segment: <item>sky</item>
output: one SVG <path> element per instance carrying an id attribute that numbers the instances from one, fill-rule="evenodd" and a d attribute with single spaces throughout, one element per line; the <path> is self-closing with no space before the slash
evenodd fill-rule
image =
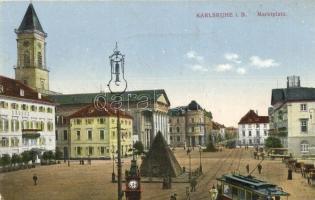
<path id="1" fill-rule="evenodd" d="M 172 107 L 188 104 L 191 100 L 195 100 L 203 107 L 212 112 L 214 120 L 229 126 L 236 126 L 241 117 L 251 109 L 257 110 L 260 115 L 266 115 L 270 104 L 272 88 L 286 88 L 286 75 L 300 75 L 302 87 L 315 87 L 315 59 L 315 3 L 311 1 L 240 1 L 201 1 L 197 2 L 187 1 L 136 1 L 132 2 L 122 1 L 115 2 L 107 1 L 32 1 L 44 31 L 48 34 L 46 51 L 47 65 L 50 71 L 50 90 L 66 93 L 85 93 L 107 90 L 106 86 L 110 78 L 109 57 L 112 53 L 117 40 L 120 51 L 125 55 L 125 76 L 128 82 L 128 90 L 157 89 L 165 89 Z M 20 24 L 30 1 L 0 2 L 0 74 L 14 78 L 13 66 L 16 65 L 16 35 L 14 31 Z M 232 13 L 234 17 L 200 17 L 204 13 Z M 274 12 L 285 13 L 285 16 L 257 16 L 258 12 L 267 13 Z M 245 13 L 245 17 L 241 17 L 241 13 Z"/>

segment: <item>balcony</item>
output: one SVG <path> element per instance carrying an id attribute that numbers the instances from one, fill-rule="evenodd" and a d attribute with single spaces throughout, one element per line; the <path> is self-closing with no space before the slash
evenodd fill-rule
<path id="1" fill-rule="evenodd" d="M 22 138 L 35 139 L 40 137 L 40 133 L 39 132 L 43 130 L 39 129 L 22 129 Z"/>

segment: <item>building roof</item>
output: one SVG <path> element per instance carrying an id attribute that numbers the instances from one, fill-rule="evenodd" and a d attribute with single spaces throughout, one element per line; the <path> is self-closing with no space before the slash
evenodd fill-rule
<path id="1" fill-rule="evenodd" d="M 220 130 L 220 128 L 225 128 L 225 126 L 224 125 L 214 121 L 212 121 L 212 129 L 216 130 Z"/>
<path id="2" fill-rule="evenodd" d="M 271 101 L 271 105 L 274 105 L 278 103 L 282 103 L 300 101 L 315 101 L 315 88 L 299 87 L 295 88 L 291 88 L 273 89 L 272 92 Z"/>
<path id="3" fill-rule="evenodd" d="M 183 116 L 186 112 L 190 111 L 203 110 L 206 116 L 212 118 L 212 113 L 209 111 L 207 111 L 203 108 L 194 100 L 193 100 L 186 106 L 180 106 L 170 109 L 168 113 L 169 116 Z"/>
<path id="4" fill-rule="evenodd" d="M 6 77 L 0 75 L 0 96 L 4 96 L 22 99 L 26 100 L 30 100 L 35 101 L 41 103 L 48 103 L 52 104 L 52 101 L 51 101 L 47 98 L 41 95 L 37 92 L 31 88 L 24 84 L 19 81 Z M 20 93 L 24 93 L 23 95 Z M 21 91 L 22 89 L 23 91 L 23 92 Z"/>
<path id="5" fill-rule="evenodd" d="M 69 118 L 78 118 L 97 117 L 108 117 L 112 116 L 116 117 L 117 115 L 115 110 L 108 105 L 101 109 L 97 109 L 94 105 L 95 104 L 89 104 L 89 105 L 82 108 L 77 111 L 69 116 Z M 123 118 L 127 118 L 132 119 L 132 117 L 128 114 L 127 113 L 120 110 L 119 113 L 120 117 Z"/>
<path id="6" fill-rule="evenodd" d="M 100 95 L 105 98 L 107 102 L 114 101 L 115 94 L 107 93 L 84 93 L 80 94 L 74 94 L 54 95 L 50 95 L 49 98 L 53 101 L 57 103 L 62 105 L 71 104 L 88 104 L 93 103 L 95 98 Z M 145 96 L 149 101 L 156 101 L 162 96 L 164 96 L 166 101 L 169 107 L 170 103 L 169 100 L 164 89 L 159 89 L 157 90 L 147 90 L 131 91 L 127 91 L 123 94 L 122 95 L 122 101 L 137 102 L 143 101 Z"/>
<path id="7" fill-rule="evenodd" d="M 248 124 L 265 123 L 269 123 L 269 117 L 267 116 L 260 116 L 253 110 L 249 110 L 246 114 L 246 115 L 242 117 L 238 124 Z"/>
<path id="8" fill-rule="evenodd" d="M 18 29 L 17 28 L 17 32 L 32 31 L 38 31 L 42 33 L 45 33 L 41 25 L 34 8 L 32 3 L 30 3 L 25 14 L 23 19 Z"/>

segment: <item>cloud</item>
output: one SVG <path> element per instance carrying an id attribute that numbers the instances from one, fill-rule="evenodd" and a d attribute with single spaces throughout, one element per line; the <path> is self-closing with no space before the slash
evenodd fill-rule
<path id="1" fill-rule="evenodd" d="M 257 56 L 253 56 L 249 58 L 250 62 L 250 65 L 254 66 L 258 68 L 267 68 L 279 66 L 279 63 L 275 62 L 275 60 L 271 59 L 261 59 L 261 58 Z"/>
<path id="2" fill-rule="evenodd" d="M 196 55 L 198 54 L 194 51 L 190 51 L 186 53 L 186 57 L 193 60 L 200 62 L 199 63 L 204 61 L 204 58 L 202 56 Z"/>
<path id="3" fill-rule="evenodd" d="M 205 72 L 209 70 L 204 66 L 199 64 L 198 64 L 194 64 L 196 65 L 192 65 L 191 68 L 193 71 L 198 71 Z"/>
<path id="4" fill-rule="evenodd" d="M 226 53 L 224 56 L 225 59 L 232 62 L 239 64 L 242 62 L 239 60 L 239 55 L 234 53 Z"/>
<path id="5" fill-rule="evenodd" d="M 246 69 L 241 67 L 237 68 L 236 72 L 241 75 L 243 75 L 247 73 Z"/>
<path id="6" fill-rule="evenodd" d="M 220 64 L 216 66 L 215 69 L 217 72 L 221 72 L 230 71 L 233 69 L 233 65 L 229 64 Z"/>

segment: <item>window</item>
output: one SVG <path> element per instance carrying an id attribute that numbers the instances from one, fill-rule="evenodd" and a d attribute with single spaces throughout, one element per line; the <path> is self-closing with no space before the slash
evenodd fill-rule
<path id="1" fill-rule="evenodd" d="M 307 111 L 307 104 L 300 104 L 300 111 Z"/>
<path id="2" fill-rule="evenodd" d="M 86 124 L 91 125 L 92 124 L 94 120 L 92 119 L 86 119 Z"/>
<path id="3" fill-rule="evenodd" d="M 88 149 L 89 155 L 93 155 L 93 152 L 94 148 L 92 147 L 88 147 Z"/>
<path id="4" fill-rule="evenodd" d="M 55 133 L 56 141 L 58 140 L 58 131 L 56 129 Z"/>
<path id="5" fill-rule="evenodd" d="M 264 132 L 264 136 L 267 136 L 268 134 L 266 130 Z"/>
<path id="6" fill-rule="evenodd" d="M 77 155 L 81 155 L 81 153 L 82 147 L 77 147 Z"/>
<path id="7" fill-rule="evenodd" d="M 242 131 L 242 134 L 244 138 L 245 136 L 245 131 Z"/>
<path id="8" fill-rule="evenodd" d="M 24 96 L 24 90 L 22 89 L 20 89 L 20 96 Z"/>
<path id="9" fill-rule="evenodd" d="M 34 105 L 31 106 L 31 111 L 37 111 L 37 107 Z"/>
<path id="10" fill-rule="evenodd" d="M 81 125 L 82 122 L 81 119 L 76 119 L 75 122 L 76 125 Z"/>
<path id="11" fill-rule="evenodd" d="M 47 108 L 47 113 L 52 113 L 52 108 Z"/>
<path id="12" fill-rule="evenodd" d="M 47 127 L 48 131 L 52 131 L 54 127 L 53 128 L 53 123 L 51 122 L 47 122 Z"/>
<path id="13" fill-rule="evenodd" d="M 80 140 L 80 133 L 79 129 L 76 133 L 77 139 L 78 140 Z"/>
<path id="14" fill-rule="evenodd" d="M 180 136 L 177 136 L 177 142 L 180 142 Z"/>
<path id="15" fill-rule="evenodd" d="M 250 125 L 249 123 L 248 128 L 251 129 L 251 124 Z"/>
<path id="16" fill-rule="evenodd" d="M 242 124 L 242 128 L 245 129 L 245 124 Z"/>
<path id="17" fill-rule="evenodd" d="M 11 108 L 17 110 L 18 108 L 18 104 L 14 103 L 12 103 L 11 106 Z"/>
<path id="18" fill-rule="evenodd" d="M 39 107 L 39 112 L 45 112 L 45 108 L 42 106 Z"/>
<path id="19" fill-rule="evenodd" d="M 256 124 L 256 128 L 259 128 L 260 125 L 258 124 Z"/>
<path id="20" fill-rule="evenodd" d="M 252 136 L 252 132 L 250 130 L 249 132 L 249 136 Z"/>
<path id="21" fill-rule="evenodd" d="M 100 130 L 100 140 L 104 140 L 105 138 L 105 132 L 104 134 L 105 131 L 104 130 Z"/>
<path id="22" fill-rule="evenodd" d="M 306 141 L 302 141 L 301 144 L 301 151 L 302 153 L 306 153 L 309 152 L 309 143 Z"/>
<path id="23" fill-rule="evenodd" d="M 64 138 L 64 140 L 68 140 L 68 135 L 67 130 L 64 130 L 63 134 Z"/>
<path id="24" fill-rule="evenodd" d="M 3 94 L 4 92 L 4 88 L 2 84 L 0 84 L 0 94 Z"/>
<path id="25" fill-rule="evenodd" d="M 3 101 L 0 101 L 0 108 L 8 108 L 8 103 Z"/>
<path id="26" fill-rule="evenodd" d="M 192 127 L 192 132 L 194 132 L 194 127 Z"/>
<path id="27" fill-rule="evenodd" d="M 101 148 L 101 155 L 104 155 L 105 153 L 105 147 L 101 147 L 100 150 Z"/>
<path id="28" fill-rule="evenodd" d="M 99 118 L 99 124 L 105 124 L 105 118 Z"/>
<path id="29" fill-rule="evenodd" d="M 258 129 L 256 132 L 256 136 L 259 137 L 260 137 L 260 131 Z"/>
<path id="30" fill-rule="evenodd" d="M 178 126 L 176 129 L 178 133 L 180 132 L 180 128 Z"/>
<path id="31" fill-rule="evenodd" d="M 173 137 L 171 135 L 170 138 L 171 142 L 173 139 Z"/>
<path id="32" fill-rule="evenodd" d="M 30 54 L 28 50 L 24 51 L 24 65 L 25 67 L 29 67 L 30 65 Z"/>
<path id="33" fill-rule="evenodd" d="M 43 121 L 41 121 L 40 124 L 40 128 L 43 132 L 45 128 L 45 125 Z"/>
<path id="34" fill-rule="evenodd" d="M 191 118 L 191 122 L 194 123 L 194 118 Z"/>
<path id="35" fill-rule="evenodd" d="M 45 80 L 44 79 L 40 79 L 41 89 L 45 89 Z"/>
<path id="36" fill-rule="evenodd" d="M 267 128 L 267 124 L 264 124 L 264 128 Z"/>
<path id="37" fill-rule="evenodd" d="M 172 127 L 171 126 L 169 130 L 171 134 L 172 131 Z"/>
<path id="38" fill-rule="evenodd" d="M 177 123 L 179 123 L 179 118 L 177 118 Z"/>
<path id="39" fill-rule="evenodd" d="M 112 131 L 112 137 L 115 137 L 115 131 Z"/>
<path id="40" fill-rule="evenodd" d="M 92 140 L 92 130 L 87 130 L 88 138 L 88 140 Z"/>
<path id="41" fill-rule="evenodd" d="M 301 132 L 305 132 L 304 133 L 308 131 L 308 126 L 307 128 L 308 120 L 306 119 L 301 119 L 300 122 L 301 128 Z"/>
<path id="42" fill-rule="evenodd" d="M 252 139 L 249 139 L 249 144 L 252 145 Z"/>
<path id="43" fill-rule="evenodd" d="M 42 67 L 42 56 L 41 52 L 39 52 L 37 53 L 38 65 L 40 67 Z"/>

